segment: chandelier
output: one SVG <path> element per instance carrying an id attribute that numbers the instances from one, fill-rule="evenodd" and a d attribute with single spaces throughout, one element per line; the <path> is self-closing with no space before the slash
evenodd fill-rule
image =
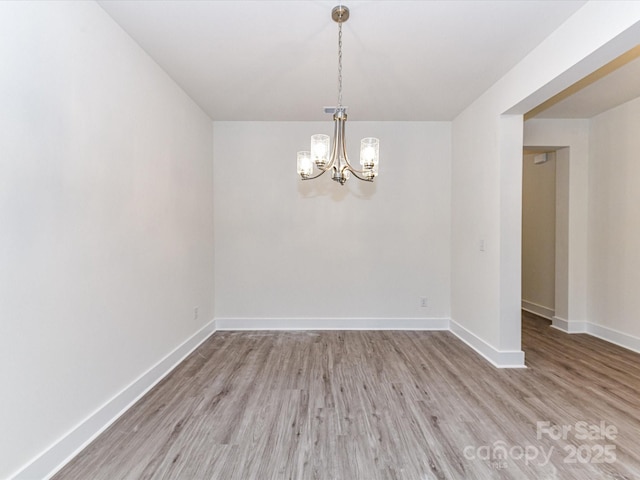
<path id="1" fill-rule="evenodd" d="M 332 174 L 332 179 L 343 185 L 349 179 L 351 174 L 360 180 L 372 182 L 378 174 L 379 152 L 379 139 L 370 137 L 361 139 L 360 160 L 361 170 L 354 168 L 349 161 L 346 150 L 345 139 L 345 126 L 347 119 L 347 107 L 342 105 L 342 24 L 349 19 L 349 9 L 345 6 L 340 5 L 333 8 L 331 14 L 333 20 L 338 23 L 338 102 L 336 107 L 325 107 L 324 112 L 333 114 L 334 126 L 333 142 L 332 146 L 328 135 L 320 134 L 312 135 L 310 151 L 301 151 L 297 153 L 297 171 L 303 181 L 317 178 L 330 170 Z M 320 173 L 314 174 L 314 163 Z"/>

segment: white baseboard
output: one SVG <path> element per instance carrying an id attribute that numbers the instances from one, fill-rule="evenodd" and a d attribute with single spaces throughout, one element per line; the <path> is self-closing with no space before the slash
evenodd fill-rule
<path id="1" fill-rule="evenodd" d="M 640 338 L 634 336 L 614 329 L 593 323 L 584 321 L 569 321 L 562 319 L 557 319 L 554 317 L 552 326 L 566 333 L 585 333 L 596 337 L 640 354 Z"/>
<path id="2" fill-rule="evenodd" d="M 479 337 L 462 326 L 453 320 L 450 323 L 451 331 L 460 339 L 497 368 L 526 368 L 524 361 L 524 352 L 520 350 L 516 351 L 501 351 L 497 350 Z"/>
<path id="3" fill-rule="evenodd" d="M 449 318 L 297 318 L 280 318 L 268 317 L 246 318 L 232 317 L 228 318 L 216 318 L 217 330 L 449 330 Z"/>
<path id="4" fill-rule="evenodd" d="M 552 327 L 567 333 L 569 332 L 569 329 L 568 320 L 564 319 L 560 317 L 555 316 L 551 318 L 552 322 Z"/>
<path id="5" fill-rule="evenodd" d="M 587 333 L 594 336 L 638 353 L 640 353 L 640 338 L 607 327 L 592 323 L 587 323 Z"/>
<path id="6" fill-rule="evenodd" d="M 532 302 L 525 300 L 521 300 L 521 309 L 547 319 L 552 320 L 555 314 L 554 309 Z"/>
<path id="7" fill-rule="evenodd" d="M 215 321 L 211 321 L 128 386 L 62 438 L 41 454 L 11 478 L 15 480 L 22 480 L 47 479 L 51 477 L 108 427 L 178 365 L 194 350 L 216 330 Z"/>
<path id="8" fill-rule="evenodd" d="M 499 351 L 449 318 L 287 318 L 275 318 L 271 317 L 245 318 L 233 317 L 229 318 L 216 318 L 217 331 L 248 330 L 449 330 L 493 365 L 499 368 L 526 368 L 524 362 L 524 351 Z"/>
<path id="9" fill-rule="evenodd" d="M 564 319 L 560 317 L 555 316 L 551 319 L 552 321 L 552 327 L 562 331 L 566 333 L 587 333 L 588 329 L 588 322 L 580 321 L 571 321 Z"/>

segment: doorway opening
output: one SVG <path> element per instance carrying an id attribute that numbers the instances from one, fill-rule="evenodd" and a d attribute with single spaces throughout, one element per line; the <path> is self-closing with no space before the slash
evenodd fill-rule
<path id="1" fill-rule="evenodd" d="M 568 311 L 569 179 L 569 147 L 543 147 L 537 146 L 523 148 L 522 209 L 522 310 L 549 320 L 555 326 L 563 326 L 568 320 Z"/>

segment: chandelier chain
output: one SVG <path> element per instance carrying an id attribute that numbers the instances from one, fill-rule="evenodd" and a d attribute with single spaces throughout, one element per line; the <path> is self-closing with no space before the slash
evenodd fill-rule
<path id="1" fill-rule="evenodd" d="M 338 22 L 339 26 L 338 43 L 338 107 L 341 108 L 342 106 L 342 22 Z"/>

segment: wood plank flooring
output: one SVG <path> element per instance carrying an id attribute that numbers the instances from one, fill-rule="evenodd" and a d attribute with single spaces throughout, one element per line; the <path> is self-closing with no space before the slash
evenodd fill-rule
<path id="1" fill-rule="evenodd" d="M 567 335 L 550 327 L 547 321 L 530 315 L 523 316 L 523 343 L 528 369 L 497 370 L 449 332 L 355 331 L 325 332 L 217 332 L 171 374 L 58 473 L 53 480 L 179 479 L 184 480 L 361 480 L 501 479 L 622 480 L 640 479 L 640 355 L 586 335 Z"/>

